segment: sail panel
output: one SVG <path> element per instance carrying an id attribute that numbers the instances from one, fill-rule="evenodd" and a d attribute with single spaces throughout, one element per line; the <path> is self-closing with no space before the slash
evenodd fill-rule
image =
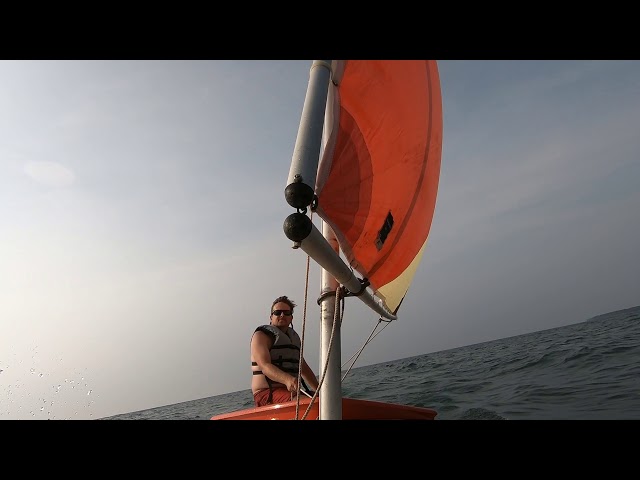
<path id="1" fill-rule="evenodd" d="M 327 125 L 329 130 L 317 177 L 318 215 L 333 228 L 341 249 L 348 262 L 359 274 L 368 279 L 374 292 L 384 300 L 388 309 L 396 312 L 411 283 L 427 240 L 434 213 L 439 179 L 442 144 L 442 103 L 438 70 L 435 60 L 391 60 L 349 60 L 334 62 L 334 77 L 329 92 Z"/>

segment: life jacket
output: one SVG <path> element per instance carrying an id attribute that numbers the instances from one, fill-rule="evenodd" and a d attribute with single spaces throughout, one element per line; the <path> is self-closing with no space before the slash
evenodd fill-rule
<path id="1" fill-rule="evenodd" d="M 287 333 L 282 332 L 279 328 L 271 325 L 261 325 L 253 332 L 261 331 L 270 336 L 273 340 L 270 350 L 271 363 L 290 375 L 297 377 L 299 372 L 299 368 L 301 341 L 299 336 L 290 325 Z M 257 362 L 252 362 L 252 375 L 264 375 L 270 390 L 269 401 L 272 402 L 273 381 L 262 372 L 259 368 Z"/>

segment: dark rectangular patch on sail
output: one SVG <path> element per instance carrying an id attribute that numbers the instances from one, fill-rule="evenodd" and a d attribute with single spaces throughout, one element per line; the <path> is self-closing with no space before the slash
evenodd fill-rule
<path id="1" fill-rule="evenodd" d="M 391 212 L 389 212 L 382 227 L 379 231 L 375 241 L 375 244 L 378 251 L 381 250 L 393 226 L 394 222 Z"/>

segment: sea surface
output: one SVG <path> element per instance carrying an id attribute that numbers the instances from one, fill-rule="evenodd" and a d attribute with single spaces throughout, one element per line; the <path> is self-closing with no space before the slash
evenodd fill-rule
<path id="1" fill-rule="evenodd" d="M 640 419 L 640 306 L 598 316 L 580 323 L 463 347 L 352 369 L 343 383 L 343 396 L 432 408 L 439 412 L 435 420 L 562 420 L 609 420 Z M 101 420 L 207 420 L 216 415 L 254 406 L 251 393 L 250 389 L 161 407 L 101 418 Z"/>

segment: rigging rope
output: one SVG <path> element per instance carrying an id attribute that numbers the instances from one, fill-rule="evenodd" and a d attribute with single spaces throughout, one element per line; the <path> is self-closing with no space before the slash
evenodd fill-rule
<path id="1" fill-rule="evenodd" d="M 333 324 L 323 371 L 318 383 L 318 387 L 313 394 L 304 414 L 299 418 L 302 371 L 302 367 L 304 356 L 304 340 L 308 299 L 310 261 L 310 255 L 307 255 L 303 312 L 303 318 L 301 342 L 298 375 L 298 385 L 296 393 L 296 411 L 294 419 L 304 420 L 309 414 L 314 403 L 318 397 L 320 390 L 325 378 L 327 370 L 338 318 L 341 320 L 344 309 L 344 303 L 343 286 L 338 286 L 335 293 L 336 298 L 335 301 Z M 342 311 L 339 315 L 340 310 L 338 307 L 340 304 L 340 300 L 342 300 Z M 310 213 L 310 219 L 313 220 L 313 208 Z"/>
<path id="2" fill-rule="evenodd" d="M 309 280 L 310 260 L 310 256 L 307 255 L 305 284 L 303 308 L 303 313 L 301 343 L 299 363 L 297 388 L 296 395 L 296 408 L 295 419 L 298 419 L 300 402 L 300 387 L 302 375 L 302 366 L 304 358 L 303 352 L 305 343 L 304 341 L 306 321 Z M 313 401 L 313 397 L 309 407 L 309 409 Z M 313 213 L 312 211 L 310 217 L 312 217 Z M 318 387 L 315 393 L 317 394 Z"/>
<path id="3" fill-rule="evenodd" d="M 296 403 L 295 420 L 304 420 L 308 416 L 315 401 L 318 397 L 320 389 L 326 376 L 331 351 L 336 329 L 339 321 L 340 326 L 344 317 L 345 305 L 345 297 L 350 294 L 342 284 L 337 286 L 335 293 L 334 316 L 327 354 L 326 353 L 324 367 L 318 383 L 318 387 L 311 397 L 307 392 L 301 391 L 311 399 L 308 406 L 301 418 L 299 418 L 301 385 L 302 375 L 302 367 L 304 356 L 304 341 L 306 322 L 308 299 L 309 279 L 310 263 L 311 257 L 307 254 L 304 296 L 301 343 L 298 373 L 298 385 L 296 393 Z M 353 367 L 366 346 L 380 333 L 386 328 L 391 321 L 380 317 L 366 341 L 362 346 L 342 367 L 350 363 L 349 367 L 341 379 L 342 383 Z M 321 301 L 328 295 L 327 291 L 322 297 L 318 299 L 318 304 L 321 305 Z M 383 321 L 386 325 L 376 332 L 377 329 Z M 313 208 L 310 213 L 310 219 L 312 219 L 314 210 Z"/>

